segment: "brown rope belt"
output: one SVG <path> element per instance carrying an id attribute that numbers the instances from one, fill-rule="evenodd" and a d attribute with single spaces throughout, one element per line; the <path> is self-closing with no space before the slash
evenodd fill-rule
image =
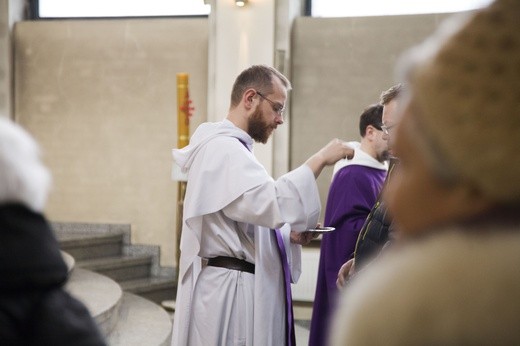
<path id="1" fill-rule="evenodd" d="M 234 270 L 246 272 L 253 274 L 255 273 L 255 265 L 247 261 L 232 257 L 219 256 L 212 258 L 208 259 L 207 265 L 209 266 L 220 267 L 229 269 Z"/>

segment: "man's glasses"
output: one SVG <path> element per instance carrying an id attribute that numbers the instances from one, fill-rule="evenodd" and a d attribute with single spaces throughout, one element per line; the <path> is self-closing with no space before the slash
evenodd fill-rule
<path id="1" fill-rule="evenodd" d="M 263 99 L 269 102 L 270 103 L 273 110 L 275 112 L 280 116 L 283 116 L 285 109 L 284 105 L 273 101 L 268 98 L 261 93 L 257 91 L 255 92 Z"/>
<path id="2" fill-rule="evenodd" d="M 382 130 L 384 134 L 388 135 L 389 134 L 389 130 L 390 130 L 398 124 L 392 124 L 394 125 L 387 126 L 383 124 L 382 126 L 381 124 L 381 130 Z"/>

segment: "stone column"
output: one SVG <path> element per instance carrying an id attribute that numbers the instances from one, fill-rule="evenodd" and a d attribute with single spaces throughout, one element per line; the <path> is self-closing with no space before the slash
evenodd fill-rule
<path id="1" fill-rule="evenodd" d="M 290 60 L 291 56 L 291 32 L 294 19 L 304 14 L 304 1 L 300 0 L 278 0 L 275 6 L 275 35 L 274 66 L 291 80 Z M 291 113 L 291 109 L 290 104 L 291 98 L 289 93 L 289 100 L 284 118 L 285 123 L 274 132 L 273 139 L 273 177 L 277 178 L 282 175 L 288 172 L 290 167 L 289 145 Z"/>
<path id="2" fill-rule="evenodd" d="M 243 69 L 255 64 L 266 64 L 276 67 L 285 73 L 289 73 L 289 63 L 290 31 L 292 19 L 301 13 L 302 0 L 266 0 L 250 1 L 243 7 L 237 7 L 234 0 L 217 1 L 213 0 L 205 0 L 212 6 L 209 18 L 210 31 L 209 45 L 208 88 L 208 121 L 219 121 L 226 117 L 229 106 L 231 89 L 234 79 Z M 255 145 L 255 154 L 270 174 L 277 176 L 286 172 L 288 167 L 288 122 L 275 131 L 276 136 L 265 145 Z"/>
<path id="3" fill-rule="evenodd" d="M 12 34 L 14 23 L 23 19 L 24 8 L 25 4 L 25 0 L 0 0 L 0 116 L 14 117 L 13 101 L 14 97 L 14 68 Z"/>

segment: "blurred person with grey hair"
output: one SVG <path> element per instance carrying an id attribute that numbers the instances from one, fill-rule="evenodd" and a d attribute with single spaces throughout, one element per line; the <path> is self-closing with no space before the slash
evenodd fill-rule
<path id="1" fill-rule="evenodd" d="M 9 120 L 0 116 L 0 344 L 4 346 L 11 345 L 105 345 L 103 338 L 85 306 L 66 292 L 64 288 L 68 275 L 68 269 L 63 259 L 57 242 L 50 227 L 42 213 L 49 191 L 51 180 L 50 174 L 40 160 L 38 147 L 34 140 L 20 127 Z"/>
<path id="2" fill-rule="evenodd" d="M 384 196 L 400 236 L 394 244 L 356 276 L 344 292 L 339 312 L 335 317 L 332 345 L 520 345 L 519 319 L 520 313 L 520 128 L 520 31 L 517 26 L 520 15 L 520 0 L 497 0 L 486 8 L 451 19 L 442 25 L 435 35 L 405 55 L 400 65 L 408 87 L 404 100 L 403 120 L 397 130 L 394 150 L 400 161 L 397 173 L 386 189 Z"/>

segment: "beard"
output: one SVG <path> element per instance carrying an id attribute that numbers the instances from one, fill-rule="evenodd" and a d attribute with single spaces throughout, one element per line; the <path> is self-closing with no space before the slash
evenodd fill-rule
<path id="1" fill-rule="evenodd" d="M 389 160 L 392 156 L 389 150 L 385 150 L 376 154 L 376 160 L 382 163 L 383 162 Z"/>
<path id="2" fill-rule="evenodd" d="M 265 144 L 269 138 L 269 137 L 274 129 L 274 127 L 268 124 L 264 119 L 263 113 L 258 107 L 248 120 L 248 133 L 252 138 L 255 142 L 259 142 Z"/>

